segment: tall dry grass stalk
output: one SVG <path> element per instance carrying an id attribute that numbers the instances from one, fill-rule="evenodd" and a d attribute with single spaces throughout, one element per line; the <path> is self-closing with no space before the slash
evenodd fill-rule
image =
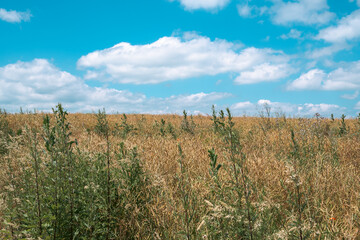
<path id="1" fill-rule="evenodd" d="M 135 115 L 105 114 L 104 110 L 96 114 L 67 114 L 60 104 L 52 114 L 32 113 L 10 114 L 0 111 L 0 239 L 221 239 L 360 239 L 360 120 L 343 117 L 339 119 L 327 119 L 318 115 L 313 118 L 286 118 L 281 114 L 272 114 L 268 108 L 258 117 L 232 117 L 230 112 L 213 110 L 212 116 L 189 116 L 185 111 L 183 116 L 173 115 Z"/>

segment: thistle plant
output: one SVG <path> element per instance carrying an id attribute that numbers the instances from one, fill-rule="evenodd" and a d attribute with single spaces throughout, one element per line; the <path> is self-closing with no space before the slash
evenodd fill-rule
<path id="1" fill-rule="evenodd" d="M 141 232 L 138 238 L 143 238 L 153 236 L 154 232 L 158 230 L 158 226 L 154 219 L 150 205 L 154 202 L 154 197 L 159 194 L 159 189 L 153 186 L 152 185 L 151 179 L 144 169 L 136 147 L 127 150 L 124 143 L 120 143 L 118 149 L 115 154 L 118 162 L 119 167 L 113 169 L 114 175 L 114 183 L 118 186 L 116 194 L 113 201 L 115 205 L 113 213 L 115 226 L 120 222 L 123 229 L 120 229 L 118 237 L 125 239 L 135 239 L 137 234 Z"/>
<path id="2" fill-rule="evenodd" d="M 217 113 L 216 112 L 215 107 L 216 106 L 212 105 L 212 116 L 211 120 L 213 121 L 213 128 L 215 133 L 220 133 L 221 135 L 224 131 L 224 127 L 225 125 L 224 120 L 225 118 L 223 110 L 220 110 L 219 115 L 219 117 L 217 117 Z"/>
<path id="3" fill-rule="evenodd" d="M 4 188 L 1 194 L 3 200 L 8 207 L 4 212 L 3 220 L 4 219 L 3 233 L 1 233 L 9 239 L 16 239 L 17 235 L 17 231 L 19 227 L 17 223 L 18 223 L 19 219 L 18 208 L 17 194 L 20 188 L 17 183 L 15 174 L 14 164 L 12 160 L 9 156 L 0 155 L 0 159 L 3 164 L 3 167 L 6 167 L 5 175 Z"/>
<path id="4" fill-rule="evenodd" d="M 110 135 L 110 130 L 106 115 L 105 109 L 102 110 L 104 111 L 99 111 L 97 115 L 96 114 L 97 119 L 97 123 L 95 127 L 95 132 L 102 136 L 105 139 L 106 143 L 106 154 L 105 152 L 107 167 L 107 219 L 107 232 L 106 239 L 110 239 L 110 231 L 111 209 L 111 198 L 110 187 L 111 189 L 110 183 L 111 179 L 110 168 L 110 159 L 111 159 L 109 135 Z M 125 117 L 127 116 L 124 113 Z M 125 120 L 126 122 L 126 117 Z"/>
<path id="5" fill-rule="evenodd" d="M 219 171 L 222 166 L 222 165 L 217 163 L 218 156 L 215 152 L 214 148 L 210 149 L 212 150 L 208 150 L 208 155 L 210 159 L 210 164 L 209 173 L 217 188 L 212 191 L 215 193 L 221 190 L 221 185 L 219 177 Z"/>
<path id="6" fill-rule="evenodd" d="M 210 205 L 210 214 L 206 217 L 208 224 L 208 228 L 213 238 L 216 239 L 238 238 L 253 239 L 258 235 L 254 233 L 254 223 L 256 220 L 256 213 L 254 205 L 252 202 L 252 196 L 255 190 L 250 180 L 248 170 L 246 164 L 246 156 L 242 149 L 240 142 L 239 133 L 234 127 L 235 123 L 233 122 L 230 110 L 227 107 L 227 118 L 224 123 L 223 134 L 226 152 L 226 157 L 228 164 L 225 168 L 231 179 L 230 183 L 225 185 L 219 180 L 218 172 L 221 167 L 217 162 L 217 156 L 213 150 L 209 150 L 210 164 L 210 176 L 212 177 L 214 185 L 212 189 L 216 190 L 215 198 Z"/>
<path id="7" fill-rule="evenodd" d="M 177 139 L 177 134 L 175 128 L 171 123 L 172 122 L 168 122 L 166 129 L 167 132 L 170 133 L 173 138 L 173 139 Z"/>
<path id="8" fill-rule="evenodd" d="M 122 115 L 110 116 L 119 123 L 116 131 L 110 127 L 108 115 L 102 109 L 97 115 L 69 114 L 58 104 L 51 114 L 24 115 L 7 113 L 1 109 L 0 120 L 0 231 L 0 239 L 202 239 L 358 239 L 360 225 L 358 160 L 360 119 L 338 119 L 333 123 L 317 114 L 314 118 L 285 118 L 275 113 L 271 121 L 274 125 L 266 131 L 266 140 L 258 123 L 266 124 L 267 114 L 264 119 L 233 117 L 229 110 L 216 112 L 213 107 L 213 118 L 185 116 L 145 116 L 135 116 L 137 131 L 135 135 L 123 142 L 119 141 L 125 129 L 133 131 L 129 120 Z M 196 126 L 200 127 L 196 135 L 187 135 L 186 127 Z M 173 127 L 181 121 L 181 130 Z M 21 129 L 21 133 L 15 134 L 14 129 Z M 180 130 L 185 135 L 179 139 Z M 177 139 L 178 147 L 171 138 Z M 80 140 L 77 145 L 75 138 Z"/>
<path id="9" fill-rule="evenodd" d="M 339 128 L 339 135 L 341 136 L 346 135 L 348 131 L 345 121 L 346 115 L 342 114 L 341 119 L 341 126 Z"/>
<path id="10" fill-rule="evenodd" d="M 196 225 L 198 221 L 199 216 L 197 210 L 198 204 L 196 195 L 191 186 L 191 182 L 184 162 L 184 157 L 182 149 L 179 143 L 178 148 L 179 154 L 180 156 L 178 160 L 180 171 L 175 178 L 177 179 L 179 188 L 178 189 L 180 197 L 180 201 L 182 206 L 182 212 L 179 214 L 181 218 L 183 230 L 179 234 L 183 236 L 188 240 L 197 239 Z"/>
<path id="11" fill-rule="evenodd" d="M 181 128 L 182 130 L 191 134 L 194 134 L 195 127 L 195 123 L 194 123 L 191 115 L 191 121 L 188 120 L 188 115 L 186 111 L 184 109 L 183 114 L 183 119 L 181 123 Z"/>
<path id="12" fill-rule="evenodd" d="M 161 136 L 165 136 L 165 120 L 163 119 L 161 119 L 160 126 L 160 132 Z"/>
<path id="13" fill-rule="evenodd" d="M 246 155 L 242 151 L 242 147 L 240 143 L 238 132 L 234 128 L 234 124 L 230 110 L 227 107 L 227 121 L 225 127 L 226 134 L 225 137 L 225 141 L 228 145 L 227 149 L 229 153 L 228 160 L 231 166 L 231 175 L 233 179 L 234 189 L 238 197 L 238 200 L 236 206 L 240 214 L 244 209 L 246 215 L 247 223 L 247 232 L 245 232 L 249 239 L 254 239 L 253 228 L 253 223 L 255 220 L 255 213 L 251 201 L 252 188 L 247 169 L 245 161 L 246 161 Z M 243 208 L 241 200 L 244 196 L 245 200 L 245 208 Z"/>
<path id="14" fill-rule="evenodd" d="M 115 125 L 115 129 L 114 133 L 115 135 L 118 134 L 123 138 L 126 138 L 130 132 L 137 129 L 133 126 L 134 125 L 128 123 L 126 114 L 124 112 L 121 118 L 121 122 L 120 126 L 117 122 Z"/>
<path id="15" fill-rule="evenodd" d="M 290 216 L 294 215 L 296 216 L 294 220 L 292 220 L 290 227 L 294 227 L 295 231 L 290 229 L 290 236 L 301 240 L 309 238 L 310 232 L 304 229 L 304 214 L 307 203 L 305 193 L 303 189 L 304 181 L 305 180 L 301 178 L 301 174 L 304 170 L 304 160 L 301 156 L 301 152 L 300 147 L 295 138 L 294 130 L 291 130 L 292 150 L 289 155 L 288 159 L 289 177 L 287 183 L 292 185 L 291 187 L 287 187 L 283 182 L 282 185 L 288 193 L 288 200 L 291 207 L 294 212 L 289 212 Z"/>
<path id="16" fill-rule="evenodd" d="M 32 160 L 32 166 L 35 177 L 34 182 L 35 180 L 35 189 L 36 197 L 35 199 L 37 220 L 38 224 L 37 225 L 38 227 L 37 232 L 38 236 L 42 236 L 43 228 L 42 220 L 43 216 L 42 209 L 42 195 L 41 191 L 42 173 L 41 164 L 42 164 L 39 150 L 38 133 L 35 129 L 31 130 L 30 131 L 28 127 L 26 127 L 26 132 L 28 133 L 27 137 L 27 141 L 29 145 L 30 152 Z"/>
<path id="17" fill-rule="evenodd" d="M 49 172 L 47 176 L 49 180 L 47 181 L 52 181 L 54 187 L 48 188 L 46 203 L 52 214 L 53 221 L 51 225 L 51 228 L 53 239 L 64 238 L 73 238 L 75 233 L 74 228 L 75 224 L 74 211 L 74 199 L 75 189 L 73 180 L 74 176 L 73 170 L 74 168 L 74 158 L 72 150 L 72 145 L 77 142 L 69 139 L 71 138 L 70 126 L 66 118 L 68 114 L 63 108 L 61 104 L 58 104 L 56 109 L 53 109 L 55 120 L 55 124 L 52 128 L 50 125 L 50 119 L 47 114 L 44 118 L 43 123 L 45 147 L 50 157 Z"/>

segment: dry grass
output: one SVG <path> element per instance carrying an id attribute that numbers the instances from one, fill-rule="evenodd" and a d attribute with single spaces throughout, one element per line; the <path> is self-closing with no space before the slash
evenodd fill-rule
<path id="1" fill-rule="evenodd" d="M 357 120 L 345 120 L 350 132 L 342 136 L 337 135 L 341 120 L 317 119 L 292 119 L 274 118 L 239 117 L 233 119 L 236 128 L 240 133 L 240 141 L 246 156 L 246 166 L 249 178 L 257 191 L 252 196 L 252 202 L 258 212 L 270 206 L 278 209 L 281 219 L 275 225 L 275 230 L 266 236 L 270 239 L 291 239 L 292 221 L 297 218 L 296 211 L 289 201 L 289 191 L 295 190 L 292 181 L 293 167 L 289 162 L 289 154 L 292 150 L 291 129 L 294 129 L 296 140 L 300 147 L 300 156 L 304 160 L 298 173 L 300 181 L 300 190 L 304 193 L 303 200 L 307 205 L 303 212 L 302 231 L 310 231 L 309 239 L 360 239 L 360 127 Z M 228 185 L 231 178 L 227 170 L 229 163 L 226 157 L 226 144 L 221 136 L 213 131 L 211 117 L 194 116 L 193 120 L 196 126 L 194 135 L 180 130 L 182 117 L 175 115 L 128 115 L 127 121 L 136 128 L 125 139 L 118 136 L 110 136 L 111 151 L 115 152 L 121 141 L 129 149 L 136 146 L 144 169 L 150 176 L 152 185 L 162 190 L 149 205 L 157 226 L 164 227 L 167 236 L 157 233 L 153 236 L 141 235 L 141 226 L 134 238 L 178 238 L 183 225 L 178 214 L 184 211 L 179 200 L 179 187 L 176 177 L 180 170 L 178 162 L 179 156 L 178 147 L 180 143 L 184 154 L 184 161 L 192 190 L 196 195 L 198 202 L 196 206 L 198 217 L 196 224 L 200 235 L 195 238 L 208 237 L 209 231 L 202 221 L 211 210 L 211 206 L 205 202 L 212 199 L 210 188 L 212 180 L 209 174 L 209 161 L 208 150 L 214 148 L 218 156 L 218 163 L 223 165 L 219 173 L 224 186 Z M 68 119 L 71 129 L 73 139 L 77 139 L 79 149 L 83 152 L 91 154 L 105 151 L 106 141 L 94 133 L 97 118 L 92 114 L 69 114 Z M 8 143 L 9 153 L 1 156 L 0 177 L 0 189 L 5 189 L 9 176 L 9 166 L 6 162 L 11 158 L 11 174 L 14 179 L 21 178 L 23 164 L 28 164 L 29 151 L 22 136 L 13 135 Z M 16 131 L 26 125 L 41 131 L 43 114 L 9 114 L 7 118 L 10 128 Z M 159 130 L 161 119 L 173 125 L 177 133 L 177 139 L 168 133 L 162 136 Z M 121 115 L 107 115 L 112 131 L 116 123 L 121 123 Z M 267 120 L 271 122 L 268 129 L 261 128 Z M 8 207 L 3 200 L 0 204 L 2 210 Z M 114 157 L 111 164 L 116 165 Z M 0 226 L 5 227 L 3 220 Z M 40 139 L 42 149 L 44 144 Z"/>

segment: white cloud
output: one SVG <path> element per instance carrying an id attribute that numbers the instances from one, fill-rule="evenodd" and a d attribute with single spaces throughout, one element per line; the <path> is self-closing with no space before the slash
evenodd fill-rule
<path id="1" fill-rule="evenodd" d="M 356 99 L 359 95 L 359 91 L 358 90 L 356 91 L 352 94 L 345 94 L 341 96 L 342 98 L 350 100 Z"/>
<path id="2" fill-rule="evenodd" d="M 293 72 L 293 70 L 289 65 L 285 64 L 271 65 L 267 63 L 259 65 L 258 65 L 254 67 L 251 71 L 245 71 L 240 73 L 240 76 L 237 77 L 234 82 L 237 84 L 251 84 L 261 82 L 269 82 L 278 80 L 288 76 Z"/>
<path id="3" fill-rule="evenodd" d="M 227 5 L 230 1 L 231 0 L 178 0 L 181 4 L 187 10 L 196 10 L 200 9 L 209 10 L 216 10 L 221 9 Z"/>
<path id="4" fill-rule="evenodd" d="M 359 61 L 351 63 L 347 66 L 338 68 L 335 70 L 329 73 L 326 82 L 324 82 L 324 89 L 327 90 L 345 90 L 349 89 L 350 90 L 359 89 L 360 87 L 360 61 Z"/>
<path id="5" fill-rule="evenodd" d="M 83 80 L 57 68 L 45 59 L 36 59 L 30 62 L 19 62 L 0 67 L 0 106 L 11 111 L 17 111 L 21 107 L 32 110 L 34 108 L 41 110 L 49 110 L 59 102 L 63 103 L 65 107 L 71 111 L 90 112 L 105 107 L 108 112 L 131 112 L 154 113 L 171 113 L 175 112 L 180 113 L 184 109 L 192 111 L 208 111 L 214 102 L 221 99 L 233 96 L 228 93 L 219 93 L 215 92 L 209 93 L 199 93 L 187 95 L 173 96 L 166 98 L 148 98 L 143 94 L 138 94 L 123 90 L 99 87 L 89 87 Z"/>
<path id="6" fill-rule="evenodd" d="M 135 104 L 143 101 L 145 97 L 140 94 L 136 94 L 126 91 L 121 91 L 113 89 L 95 88 L 89 87 L 80 79 L 67 72 L 60 70 L 44 59 L 36 59 L 30 62 L 18 62 L 14 64 L 10 64 L 0 68 L 0 99 L 0 103 L 6 107 L 13 109 L 17 106 L 26 106 L 30 108 L 33 106 L 43 109 L 50 109 L 59 102 L 63 102 L 71 105 L 75 109 L 80 110 L 93 105 L 100 106 L 110 104 Z"/>
<path id="7" fill-rule="evenodd" d="M 264 14 L 268 9 L 266 6 L 260 7 L 259 7 L 255 5 L 250 5 L 247 3 L 243 4 L 238 4 L 237 6 L 238 14 L 242 17 L 246 18 L 250 18 L 260 16 Z"/>
<path id="8" fill-rule="evenodd" d="M 248 101 L 244 102 L 239 102 L 232 105 L 231 108 L 235 110 L 244 109 L 249 109 L 254 107 L 256 106 L 252 103 Z"/>
<path id="9" fill-rule="evenodd" d="M 288 39 L 301 39 L 302 37 L 302 32 L 295 29 L 291 29 L 289 33 L 287 34 L 283 34 L 279 37 L 285 40 Z"/>
<path id="10" fill-rule="evenodd" d="M 37 101 L 42 102 L 47 102 L 52 101 L 56 98 L 60 99 L 69 91 L 63 90 L 69 87 L 76 89 L 79 89 L 80 85 L 76 77 L 66 72 L 62 72 L 56 68 L 46 60 L 42 59 L 36 59 L 30 62 L 18 62 L 14 64 L 10 64 L 0 68 L 0 81 L 1 85 L 0 94 L 0 102 L 9 102 L 21 103 L 25 98 L 31 102 Z M 81 95 L 73 95 L 73 97 L 81 97 Z"/>
<path id="11" fill-rule="evenodd" d="M 356 61 L 358 62 L 353 62 L 344 64 L 344 67 L 340 67 L 334 70 L 327 74 L 322 70 L 318 69 L 314 69 L 302 75 L 297 79 L 290 83 L 287 88 L 289 90 L 309 90 L 313 89 L 324 90 L 351 90 L 360 89 L 360 61 Z"/>
<path id="12" fill-rule="evenodd" d="M 144 45 L 134 45 L 124 42 L 118 44 L 110 48 L 93 52 L 81 57 L 78 62 L 78 68 L 88 70 L 85 78 L 115 81 L 120 83 L 143 84 L 155 84 L 173 80 L 204 76 L 212 76 L 223 73 L 234 73 L 239 75 L 243 72 L 253 71 L 261 65 L 282 68 L 290 60 L 284 53 L 270 49 L 259 49 L 251 47 L 239 50 L 239 45 L 219 39 L 212 41 L 209 38 L 196 35 L 191 38 L 183 39 L 179 37 L 164 37 L 150 44 Z M 274 73 L 271 80 L 276 80 Z M 261 81 L 256 77 L 256 82 Z"/>
<path id="13" fill-rule="evenodd" d="M 331 44 L 332 45 L 310 51 L 306 54 L 311 58 L 318 58 L 323 57 L 330 56 L 338 52 L 346 49 L 348 50 L 353 47 L 355 41 L 360 39 L 360 10 L 356 10 L 349 15 L 339 20 L 336 26 L 331 26 L 320 30 L 318 34 L 313 38 L 317 40 L 322 40 Z"/>
<path id="14" fill-rule="evenodd" d="M 357 102 L 354 108 L 355 109 L 360 109 L 360 101 L 358 102 Z"/>
<path id="15" fill-rule="evenodd" d="M 306 25 L 323 25 L 328 23 L 335 18 L 335 14 L 329 11 L 329 7 L 327 4 L 327 0 L 294 0 L 290 1 L 286 0 L 268 0 L 273 4 L 267 4 L 260 7 L 255 5 L 249 5 L 249 1 L 246 2 L 237 6 L 239 15 L 246 18 L 254 17 L 259 16 L 266 14 L 270 15 L 270 17 L 273 23 L 279 25 L 291 25 L 295 24 Z"/>
<path id="16" fill-rule="evenodd" d="M 271 105 L 271 101 L 269 100 L 263 99 L 259 99 L 261 100 L 258 100 L 257 104 L 260 105 Z"/>
<path id="17" fill-rule="evenodd" d="M 317 69 L 313 69 L 306 73 L 301 75 L 301 76 L 292 82 L 287 88 L 289 90 L 305 90 L 317 89 L 321 88 L 323 82 L 326 76 L 326 75 L 323 70 Z"/>
<path id="18" fill-rule="evenodd" d="M 247 5 L 249 4 L 246 4 L 242 5 L 238 5 L 237 7 L 239 15 L 243 17 L 251 17 L 252 15 L 252 6 Z"/>
<path id="19" fill-rule="evenodd" d="M 315 113 L 319 113 L 322 115 L 329 115 L 332 113 L 341 114 L 346 112 L 346 108 L 339 106 L 335 104 L 324 104 L 326 103 L 316 104 L 309 103 L 301 104 L 295 104 L 280 102 L 273 102 L 269 100 L 264 99 L 260 99 L 257 103 L 252 103 L 248 101 L 244 102 L 234 103 L 230 108 L 236 115 L 240 115 L 241 113 L 245 113 L 251 115 L 255 115 L 260 114 L 265 111 L 264 107 L 266 106 L 270 108 L 270 114 L 279 113 L 284 113 L 287 115 L 291 115 L 312 117 Z"/>
<path id="20" fill-rule="evenodd" d="M 189 111 L 190 113 L 195 114 L 202 113 L 210 111 L 212 105 L 218 100 L 231 97 L 232 95 L 228 93 L 220 93 L 216 92 L 206 93 L 201 92 L 201 93 L 192 94 L 188 95 L 175 95 L 165 98 L 152 98 L 147 101 L 143 106 L 144 110 L 142 112 L 154 113 L 158 114 L 165 113 L 174 113 L 181 114 L 183 110 Z"/>
<path id="21" fill-rule="evenodd" d="M 6 9 L 0 8 L 0 19 L 7 22 L 14 23 L 24 21 L 29 21 L 32 15 L 31 15 L 30 11 L 24 12 L 20 12 L 12 10 L 8 11 Z"/>
<path id="22" fill-rule="evenodd" d="M 59 102 L 63 103 L 64 107 L 71 112 L 91 112 L 99 109 L 106 108 L 107 112 L 146 113 L 158 114 L 165 113 L 176 113 L 181 114 L 184 108 L 191 114 L 204 113 L 210 113 L 211 105 L 219 100 L 232 97 L 229 93 L 216 92 L 181 95 L 174 95 L 169 97 L 159 98 L 149 98 L 142 94 L 138 94 L 127 91 L 101 87 L 92 87 L 88 85 L 81 79 L 57 68 L 47 60 L 43 59 L 36 59 L 30 62 L 18 62 L 14 64 L 10 64 L 0 68 L 0 106 L 12 112 L 18 111 L 20 107 L 31 110 L 35 108 L 39 110 L 49 111 L 53 107 Z M 295 104 L 276 102 L 264 99 L 260 99 L 257 103 L 252 103 L 248 101 L 236 103 L 230 107 L 236 115 L 242 112 L 247 112 L 254 115 L 258 113 L 265 104 L 271 107 L 273 113 L 280 111 L 287 114 L 312 115 L 317 112 L 324 114 L 334 112 L 339 113 L 345 110 L 337 105 L 327 104 L 312 104 L 308 103 L 299 105 Z"/>
<path id="23" fill-rule="evenodd" d="M 316 39 L 321 40 L 332 43 L 341 43 L 352 40 L 357 39 L 360 37 L 360 10 L 356 10 L 349 15 L 343 18 L 338 22 L 337 26 L 333 26 L 320 30 L 319 34 L 315 37 Z"/>
<path id="24" fill-rule="evenodd" d="M 305 54 L 310 58 L 312 59 L 315 58 L 319 58 L 323 57 L 330 56 L 342 50 L 351 48 L 351 46 L 346 43 L 335 43 L 337 44 L 332 44 L 332 45 L 317 49 L 311 50 L 313 51 L 309 51 Z"/>
<path id="25" fill-rule="evenodd" d="M 294 111 L 297 109 L 297 105 L 288 103 L 277 102 L 273 102 L 269 100 L 264 99 L 260 99 L 257 103 L 257 111 L 260 112 L 266 110 L 263 108 L 270 108 L 272 112 L 280 112 L 289 114 L 293 114 L 297 113 Z"/>
<path id="26" fill-rule="evenodd" d="M 320 24 L 325 24 L 332 20 L 336 14 L 329 12 L 329 8 L 326 0 L 300 0 L 292 1 L 272 0 L 275 4 L 270 8 L 270 12 L 272 16 L 272 21 L 276 24 L 283 25 L 294 24 L 294 23 L 307 25 Z"/>
<path id="27" fill-rule="evenodd" d="M 206 102 L 213 102 L 217 100 L 221 99 L 225 97 L 229 97 L 233 95 L 226 93 L 217 93 L 215 92 L 207 94 L 202 92 L 201 93 L 193 94 L 189 95 L 175 96 L 170 97 L 169 100 L 174 100 L 174 102 L 176 102 L 185 106 L 193 106 L 199 104 L 200 104 L 205 101 Z"/>
<path id="28" fill-rule="evenodd" d="M 323 103 L 319 104 L 315 104 L 307 103 L 303 105 L 302 109 L 299 109 L 301 113 L 302 112 L 306 114 L 304 115 L 313 115 L 317 113 L 319 113 L 322 115 L 327 115 L 332 113 L 336 113 L 338 115 L 345 111 L 345 108 L 335 104 L 325 104 Z"/>

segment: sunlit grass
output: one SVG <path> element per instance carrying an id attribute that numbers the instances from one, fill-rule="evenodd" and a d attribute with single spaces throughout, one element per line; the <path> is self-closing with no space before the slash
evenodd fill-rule
<path id="1" fill-rule="evenodd" d="M 58 106 L 54 114 L 10 114 L 0 113 L 0 187 L 1 191 L 0 208 L 0 239 L 38 238 L 49 239 L 248 239 L 355 239 L 360 237 L 360 121 L 356 119 L 327 119 L 317 115 L 313 118 L 286 118 L 280 115 L 263 114 L 258 117 L 229 117 L 230 112 L 214 111 L 212 116 L 164 115 L 127 115 L 105 114 L 104 110 L 96 114 L 65 114 Z"/>

